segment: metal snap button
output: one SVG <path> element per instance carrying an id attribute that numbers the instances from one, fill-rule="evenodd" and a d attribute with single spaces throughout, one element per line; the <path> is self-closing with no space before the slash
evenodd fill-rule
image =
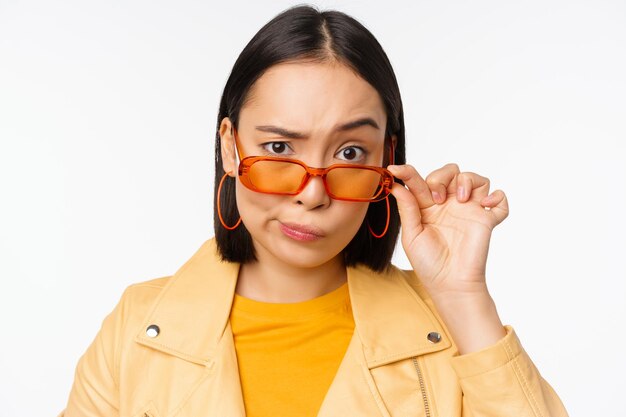
<path id="1" fill-rule="evenodd" d="M 431 332 L 427 335 L 427 339 L 432 343 L 436 343 L 440 342 L 441 339 L 441 335 L 437 332 Z"/>
<path id="2" fill-rule="evenodd" d="M 152 324 L 147 327 L 146 332 L 147 336 L 153 338 L 157 336 L 159 334 L 160 330 L 159 326 L 155 325 L 156 324 Z"/>

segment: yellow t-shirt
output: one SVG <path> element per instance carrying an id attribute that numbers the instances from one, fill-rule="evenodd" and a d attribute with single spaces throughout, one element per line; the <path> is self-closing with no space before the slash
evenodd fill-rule
<path id="1" fill-rule="evenodd" d="M 270 303 L 257 301 L 235 294 L 230 318 L 238 361 L 240 378 L 247 417 L 269 417 L 284 416 L 315 417 L 344 356 L 354 330 L 354 324 L 347 283 L 338 288 L 319 297 L 302 302 L 290 303 Z"/>

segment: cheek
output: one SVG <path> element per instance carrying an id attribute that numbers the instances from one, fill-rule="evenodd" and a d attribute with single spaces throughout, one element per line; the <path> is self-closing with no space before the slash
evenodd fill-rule
<path id="1" fill-rule="evenodd" d="M 260 193 L 250 190 L 241 184 L 238 179 L 236 190 L 237 207 L 244 223 L 251 225 L 264 219 L 272 217 L 280 201 L 280 196 L 268 194 Z"/>
<path id="2" fill-rule="evenodd" d="M 351 239 L 356 233 L 365 219 L 366 214 L 369 206 L 369 203 L 339 201 L 335 201 L 337 208 L 335 215 L 335 222 L 332 222 L 337 225 L 337 227 L 342 229 Z"/>

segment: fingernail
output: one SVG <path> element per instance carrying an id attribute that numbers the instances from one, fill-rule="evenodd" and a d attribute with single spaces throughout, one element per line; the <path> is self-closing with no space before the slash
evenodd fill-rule
<path id="1" fill-rule="evenodd" d="M 465 198 L 465 190 L 463 186 L 459 186 L 458 189 L 457 194 L 458 192 L 458 197 L 461 201 L 462 200 Z"/>
<path id="2" fill-rule="evenodd" d="M 433 191 L 432 193 L 433 199 L 435 202 L 439 202 L 441 198 L 441 196 L 437 191 Z"/>

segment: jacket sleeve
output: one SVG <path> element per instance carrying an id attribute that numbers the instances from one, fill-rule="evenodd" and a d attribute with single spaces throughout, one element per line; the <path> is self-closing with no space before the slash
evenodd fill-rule
<path id="1" fill-rule="evenodd" d="M 118 351 L 117 347 L 119 343 L 122 321 L 128 290 L 127 289 L 111 313 L 106 316 L 97 335 L 85 352 L 80 358 L 75 369 L 74 379 L 66 408 L 57 417 L 114 417 L 119 416 L 118 357 Z"/>
<path id="2" fill-rule="evenodd" d="M 463 394 L 463 417 L 498 417 L 505 416 L 528 417 L 568 417 L 567 411 L 554 390 L 542 377 L 521 344 L 513 328 L 509 325 L 505 325 L 506 335 L 494 344 L 478 351 L 450 358 L 451 364 L 459 380 Z"/>

